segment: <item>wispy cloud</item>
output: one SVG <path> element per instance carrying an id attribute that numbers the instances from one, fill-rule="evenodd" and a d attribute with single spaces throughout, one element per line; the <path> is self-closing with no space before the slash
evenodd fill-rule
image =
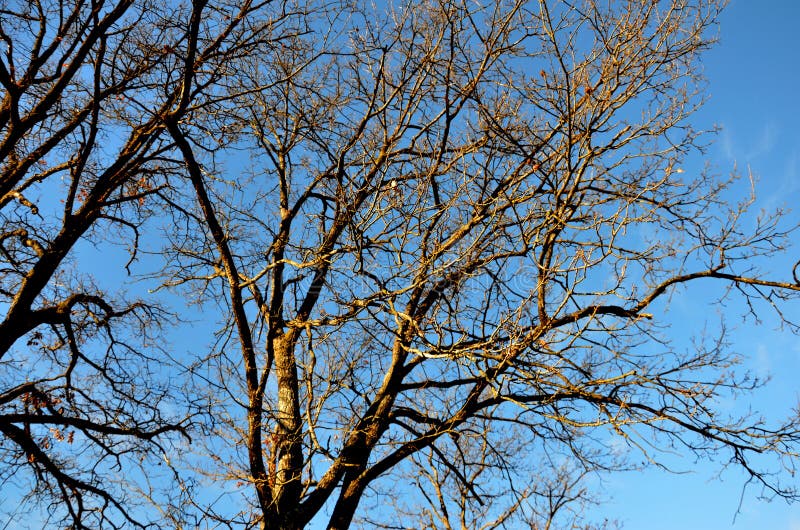
<path id="1" fill-rule="evenodd" d="M 774 121 L 765 122 L 755 138 L 748 138 L 749 135 L 738 132 L 729 126 L 723 126 L 719 143 L 722 153 L 727 160 L 744 164 L 749 164 L 759 158 L 772 153 L 776 146 L 781 133 L 780 128 Z"/>
<path id="2" fill-rule="evenodd" d="M 752 145 L 751 149 L 745 155 L 748 160 L 749 161 L 768 154 L 774 149 L 776 142 L 776 138 L 778 138 L 780 133 L 779 128 L 774 122 L 766 122 L 763 126 L 756 140 Z"/>

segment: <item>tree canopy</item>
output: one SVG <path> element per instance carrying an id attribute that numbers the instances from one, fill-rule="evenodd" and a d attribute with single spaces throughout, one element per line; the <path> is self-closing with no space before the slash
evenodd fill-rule
<path id="1" fill-rule="evenodd" d="M 720 178 L 713 168 L 684 170 L 687 158 L 701 158 L 709 135 L 692 127 L 690 117 L 704 99 L 699 57 L 713 42 L 721 3 L 713 0 L 527 1 L 472 2 L 444 0 L 402 3 L 258 1 L 0 0 L 0 485 L 21 499 L 18 509 L 73 528 L 172 527 L 298 529 L 317 523 L 332 528 L 596 528 L 580 507 L 594 498 L 588 474 L 633 468 L 642 456 L 656 464 L 663 449 L 737 465 L 766 490 L 792 500 L 797 495 L 780 466 L 793 470 L 800 445 L 799 420 L 788 407 L 783 425 L 722 409 L 719 399 L 745 394 L 761 384 L 742 371 L 722 327 L 690 344 L 681 329 L 668 325 L 666 298 L 703 281 L 702 302 L 741 299 L 755 324 L 769 310 L 796 332 L 788 310 L 800 287 L 791 270 L 775 278 L 760 272 L 759 263 L 783 252 L 794 230 L 781 211 L 751 215 L 752 200 L 730 201 L 740 177 Z"/>

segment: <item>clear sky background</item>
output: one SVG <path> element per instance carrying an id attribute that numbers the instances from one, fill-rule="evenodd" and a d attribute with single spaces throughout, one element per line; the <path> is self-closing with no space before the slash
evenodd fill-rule
<path id="1" fill-rule="evenodd" d="M 708 79 L 708 102 L 691 121 L 698 128 L 722 127 L 706 157 L 720 173 L 728 173 L 735 165 L 744 173 L 749 167 L 757 178 L 758 206 L 769 209 L 781 206 L 795 207 L 790 217 L 800 223 L 800 0 L 732 0 L 721 20 L 719 44 L 704 56 L 705 74 Z M 759 489 L 749 488 L 741 495 L 746 476 L 733 468 L 720 474 L 720 463 L 698 463 L 690 458 L 674 458 L 673 463 L 683 474 L 670 474 L 656 468 L 642 473 L 620 473 L 602 477 L 595 486 L 609 499 L 588 516 L 592 519 L 616 518 L 629 530 L 800 530 L 800 503 L 791 506 L 779 499 L 769 502 L 758 500 Z M 742 308 L 731 307 L 731 324 L 740 324 L 732 333 L 735 349 L 747 357 L 749 367 L 760 376 L 771 375 L 773 379 L 751 403 L 736 403 L 737 408 L 750 406 L 777 421 L 800 402 L 800 338 L 778 329 L 775 319 L 765 318 L 760 328 L 738 318 Z M 670 317 L 678 323 L 671 333 L 681 333 L 681 319 L 688 323 L 701 322 L 710 308 L 697 303 L 689 292 L 672 300 Z M 780 279 L 791 279 L 791 265 L 800 257 L 800 233 L 798 244 L 785 259 L 770 264 Z M 173 337 L 174 343 L 186 347 L 203 335 L 199 327 L 194 330 L 183 328 L 184 334 Z M 120 270 L 110 261 L 117 258 L 123 263 L 128 257 L 121 252 L 118 256 L 104 254 L 102 261 L 108 270 Z M 800 307 L 795 305 L 795 319 L 800 321 Z M 697 168 L 686 167 L 687 173 Z M 743 185 L 742 193 L 750 191 Z"/>
<path id="2" fill-rule="evenodd" d="M 690 121 L 696 128 L 722 127 L 703 161 L 709 161 L 721 175 L 736 168 L 745 174 L 749 167 L 757 178 L 757 208 L 796 207 L 790 214 L 791 219 L 800 223 L 800 0 L 732 0 L 720 22 L 720 42 L 704 56 L 705 74 L 708 80 L 706 105 Z M 594 486 L 607 500 L 588 515 L 591 520 L 617 519 L 629 530 L 800 530 L 800 503 L 791 506 L 779 498 L 770 502 L 758 499 L 760 491 L 752 486 L 741 495 L 746 476 L 734 468 L 720 473 L 720 462 L 709 463 L 676 457 L 670 463 L 682 474 L 670 474 L 657 468 L 641 473 L 620 473 L 600 477 Z M 770 383 L 748 403 L 735 403 L 737 411 L 751 407 L 778 422 L 800 401 L 800 339 L 779 329 L 776 320 L 766 315 L 761 326 L 739 319 L 742 307 L 728 307 L 730 324 L 739 326 L 730 332 L 734 348 L 747 358 L 747 367 L 760 376 L 772 376 Z M 671 336 L 693 329 L 697 331 L 714 309 L 697 302 L 705 297 L 685 293 L 672 299 L 669 318 L 676 323 Z M 785 259 L 770 264 L 776 277 L 787 280 L 791 278 L 791 266 L 800 256 L 800 233 L 797 246 Z M 183 329 L 188 334 L 174 337 L 175 344 L 187 344 L 198 340 L 198 330 Z M 742 195 L 750 191 L 746 181 L 741 184 Z M 800 321 L 800 306 L 795 305 L 795 319 Z M 700 169 L 686 166 L 686 173 Z"/>
<path id="3" fill-rule="evenodd" d="M 710 162 L 721 175 L 735 168 L 746 174 L 749 167 L 757 178 L 758 208 L 797 207 L 790 214 L 791 219 L 800 223 L 800 0 L 732 0 L 720 22 L 720 42 L 704 56 L 708 102 L 690 121 L 696 128 L 722 127 L 704 160 Z M 617 519 L 629 530 L 800 530 L 800 503 L 791 506 L 779 498 L 769 502 L 757 499 L 760 491 L 753 486 L 741 494 L 746 477 L 735 468 L 720 473 L 720 464 L 676 457 L 670 461 L 682 474 L 670 474 L 657 468 L 640 473 L 620 473 L 599 477 L 594 485 L 607 500 L 588 515 L 591 520 Z M 743 308 L 730 307 L 731 337 L 735 349 L 747 358 L 747 366 L 760 376 L 771 375 L 771 381 L 750 403 L 735 403 L 737 410 L 750 407 L 779 422 L 800 400 L 800 339 L 778 328 L 778 323 L 767 315 L 760 327 L 739 318 Z M 687 293 L 672 298 L 670 318 L 676 323 L 671 336 L 684 332 L 680 325 L 696 330 L 713 310 Z M 800 256 L 800 233 L 797 246 L 785 259 L 769 264 L 778 278 L 791 279 L 791 266 Z M 184 345 L 199 338 L 176 335 L 174 343 Z M 794 305 L 796 320 L 800 320 L 800 306 Z M 742 195 L 750 190 L 744 181 L 740 189 Z M 686 172 L 700 169 L 686 166 Z"/>
<path id="4" fill-rule="evenodd" d="M 732 0 L 721 20 L 720 43 L 704 57 L 705 74 L 708 79 L 708 102 L 691 122 L 697 127 L 709 127 L 715 124 L 722 128 L 706 157 L 720 173 L 727 173 L 736 165 L 741 173 L 750 168 L 756 178 L 757 206 L 768 209 L 783 206 L 791 208 L 790 219 L 800 223 L 800 0 Z M 600 507 L 597 515 L 618 518 L 627 530 L 664 530 L 669 529 L 800 530 L 800 504 L 790 505 L 780 499 L 769 502 L 757 500 L 760 489 L 749 487 L 742 498 L 744 475 L 732 469 L 719 475 L 719 465 L 699 464 L 686 458 L 673 461 L 685 474 L 671 475 L 656 469 L 637 474 L 618 474 L 603 478 L 602 486 L 612 499 Z M 740 309 L 730 307 L 725 310 L 735 312 L 730 322 L 739 326 L 732 333 L 733 347 L 747 357 L 748 366 L 758 375 L 772 375 L 770 383 L 749 403 L 736 403 L 737 409 L 746 406 L 777 420 L 785 416 L 800 399 L 800 339 L 778 329 L 775 320 L 766 317 L 761 327 L 739 319 Z M 691 303 L 691 293 L 672 302 L 672 318 L 692 323 L 708 309 Z M 800 258 L 800 238 L 798 234 L 797 244 L 783 260 L 776 260 L 768 264 L 781 279 L 790 280 L 792 263 Z M 794 305 L 794 318 L 800 320 L 800 308 Z"/>

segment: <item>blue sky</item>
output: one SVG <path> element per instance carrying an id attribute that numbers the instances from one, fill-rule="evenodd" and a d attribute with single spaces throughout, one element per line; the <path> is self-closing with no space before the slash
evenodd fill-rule
<path id="1" fill-rule="evenodd" d="M 800 19 L 800 0 L 733 0 L 721 20 L 720 43 L 705 56 L 709 101 L 691 122 L 698 127 L 722 126 L 707 157 L 720 173 L 726 173 L 736 165 L 743 172 L 749 167 L 757 177 L 758 207 L 771 208 L 800 203 L 800 90 L 800 36 L 796 27 Z M 625 473 L 603 477 L 600 486 L 612 498 L 597 509 L 592 518 L 617 517 L 628 530 L 664 530 L 669 529 L 800 530 L 800 504 L 791 507 L 779 499 L 770 503 L 757 500 L 757 489 L 748 489 L 742 498 L 743 474 L 733 469 L 718 476 L 719 466 L 675 458 L 674 465 L 687 473 L 671 475 L 655 468 L 639 474 Z M 800 341 L 789 333 L 776 330 L 777 323 L 767 317 L 758 329 L 733 317 L 732 321 L 741 325 L 733 331 L 736 349 L 746 356 L 750 369 L 761 375 L 772 374 L 772 381 L 749 405 L 778 419 L 797 403 L 800 392 Z M 692 307 L 690 296 L 672 303 L 673 318 L 690 320 L 707 309 Z M 785 261 L 773 263 L 776 275 L 789 279 L 792 260 L 788 256 Z M 800 223 L 799 210 L 790 215 Z M 189 337 L 174 337 L 178 342 Z"/>
<path id="2" fill-rule="evenodd" d="M 721 20 L 720 43 L 704 57 L 705 74 L 708 79 L 708 102 L 692 121 L 697 127 L 722 126 L 706 157 L 720 173 L 727 173 L 736 165 L 741 173 L 751 169 L 756 178 L 757 207 L 769 209 L 783 206 L 794 209 L 789 215 L 792 222 L 800 222 L 800 210 L 795 207 L 800 201 L 800 89 L 800 35 L 796 26 L 800 20 L 800 2 L 792 0 L 732 0 Z M 744 475 L 732 469 L 719 475 L 719 465 L 699 464 L 690 459 L 676 459 L 675 463 L 685 474 L 670 475 L 660 470 L 652 470 L 639 474 L 620 474 L 604 478 L 603 486 L 612 499 L 599 509 L 600 514 L 618 518 L 628 530 L 664 530 L 669 529 L 800 530 L 800 504 L 790 505 L 779 499 L 772 502 L 758 501 L 758 489 L 750 488 L 741 497 Z M 755 373 L 772 375 L 771 382 L 749 403 L 736 403 L 778 419 L 797 404 L 800 393 L 800 343 L 791 333 L 778 331 L 776 322 L 767 317 L 757 329 L 752 322 L 737 320 L 738 314 L 730 320 L 739 327 L 732 334 L 734 348 L 747 357 L 749 366 Z M 797 259 L 797 247 L 785 259 L 768 264 L 783 279 L 791 278 L 792 255 Z M 681 312 L 682 306 L 678 300 L 673 306 L 673 312 Z M 688 321 L 692 315 L 688 311 L 682 316 Z"/>
<path id="3" fill-rule="evenodd" d="M 800 103 L 798 99 L 800 38 L 795 32 L 800 18 L 800 0 L 733 0 L 722 17 L 719 44 L 704 56 L 705 74 L 708 79 L 708 102 L 691 121 L 698 128 L 722 127 L 704 159 L 711 162 L 719 173 L 725 174 L 737 166 L 740 172 L 746 172 L 749 167 L 757 178 L 758 207 L 771 208 L 800 203 Z M 598 479 L 597 487 L 609 500 L 588 515 L 590 519 L 616 518 L 629 530 L 726 530 L 800 530 L 800 504 L 791 506 L 779 499 L 772 502 L 758 501 L 758 489 L 750 488 L 741 496 L 745 476 L 735 468 L 719 474 L 719 463 L 697 463 L 691 458 L 676 458 L 671 462 L 682 474 L 670 474 L 656 468 L 645 472 L 612 474 Z M 777 322 L 767 317 L 758 329 L 749 321 L 740 321 L 737 313 L 730 320 L 739 327 L 731 331 L 735 348 L 748 359 L 748 367 L 761 376 L 772 375 L 771 383 L 749 403 L 736 403 L 737 407 L 751 407 L 779 422 L 799 400 L 800 345 L 795 336 L 777 329 Z M 709 307 L 696 304 L 689 294 L 673 298 L 670 317 L 677 323 L 672 332 L 680 333 L 681 319 L 692 322 L 702 320 Z M 788 257 L 784 262 L 770 264 L 781 278 L 790 279 L 792 259 Z M 174 341 L 183 345 L 198 339 L 187 335 L 174 336 Z M 790 216 L 800 222 L 800 209 Z M 746 183 L 742 183 L 741 193 L 750 191 Z"/>

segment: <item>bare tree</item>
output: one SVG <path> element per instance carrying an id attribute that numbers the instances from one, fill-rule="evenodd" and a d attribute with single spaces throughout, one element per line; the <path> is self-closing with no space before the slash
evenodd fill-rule
<path id="1" fill-rule="evenodd" d="M 787 305 L 800 289 L 795 281 L 766 278 L 756 262 L 781 251 L 789 235 L 779 212 L 750 224 L 747 206 L 725 200 L 730 181 L 680 169 L 684 158 L 703 149 L 704 137 L 686 121 L 702 100 L 696 59 L 710 45 L 720 5 L 716 1 L 532 2 L 517 0 L 484 3 L 432 0 L 420 4 L 278 3 L 194 2 L 192 6 L 75 5 L 75 20 L 46 9 L 3 8 L 4 42 L 5 131 L 3 187 L 4 295 L 2 428 L 6 476 L 30 470 L 44 486 L 31 495 L 54 493 L 76 525 L 141 523 L 294 529 L 307 526 L 315 517 L 335 529 L 357 525 L 392 528 L 590 527 L 577 508 L 593 499 L 585 478 L 596 471 L 626 468 L 637 450 L 656 462 L 665 447 L 737 463 L 770 492 L 795 497 L 768 465 L 793 462 L 798 446 L 797 418 L 770 427 L 757 417 L 725 417 L 713 408 L 720 396 L 748 391 L 758 384 L 733 369 L 737 362 L 720 333 L 687 350 L 664 326 L 664 298 L 687 284 L 713 279 L 723 297 L 742 296 L 753 314 Z M 154 276 L 163 287 L 195 302 L 206 319 L 222 323 L 214 345 L 190 358 L 135 342 L 165 318 L 149 300 L 113 302 L 63 266 L 80 241 L 107 242 L 94 226 L 124 228 L 136 258 L 144 222 L 167 223 L 170 232 L 146 261 L 162 260 Z M 97 486 L 105 473 L 134 468 L 140 492 L 162 511 L 158 514 Z M 88 450 L 43 441 L 42 430 L 80 434 Z M 63 190 L 64 204 L 46 209 L 28 196 L 33 189 Z M 38 23 L 43 45 L 21 34 Z M 40 59 L 48 41 L 67 50 Z M 630 449 L 621 452 L 600 441 L 611 436 Z M 157 472 L 152 458 L 166 459 L 169 475 Z M 123 139 L 98 147 L 98 134 Z M 190 447 L 168 433 L 190 433 Z M 35 81 L 42 63 L 52 78 Z M 117 331 L 133 321 L 143 332 Z M 173 392 L 159 382 L 166 369 Z M 118 509 L 107 517 L 104 502 Z"/>
<path id="2" fill-rule="evenodd" d="M 252 22 L 248 19 L 265 5 L 252 2 L 193 2 L 191 6 L 124 0 L 5 0 L 0 3 L 0 82 L 3 91 L 0 106 L 0 249 L 1 256 L 0 293 L 4 315 L 0 328 L 0 453 L 5 512 L 18 515 L 29 508 L 43 515 L 32 520 L 32 526 L 65 520 L 75 528 L 144 526 L 163 519 L 139 507 L 146 498 L 157 504 L 184 493 L 174 485 L 166 450 L 187 432 L 191 411 L 174 399 L 159 327 L 172 317 L 143 296 L 105 292 L 89 273 L 103 267 L 91 264 L 86 249 L 92 245 L 111 250 L 121 243 L 129 248 L 129 265 L 137 258 L 140 230 L 166 187 L 165 176 L 182 171 L 169 155 L 174 149 L 164 123 L 192 118 L 192 113 L 213 107 L 215 91 L 227 76 L 226 61 L 261 43 L 284 14 L 264 13 Z"/>

